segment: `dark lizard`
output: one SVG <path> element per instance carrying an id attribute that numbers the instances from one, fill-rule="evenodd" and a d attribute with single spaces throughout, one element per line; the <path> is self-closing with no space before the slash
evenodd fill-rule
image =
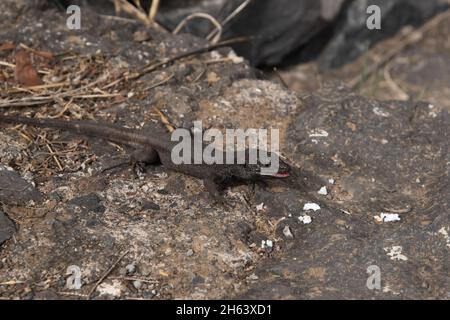
<path id="1" fill-rule="evenodd" d="M 288 177 L 291 169 L 288 164 L 279 159 L 279 171 L 271 176 L 261 174 L 262 165 L 259 161 L 256 165 L 247 163 L 241 164 L 174 164 L 171 157 L 172 148 L 179 142 L 172 142 L 169 134 L 156 133 L 152 134 L 139 130 L 132 129 L 116 125 L 99 123 L 94 121 L 84 120 L 77 120 L 69 121 L 50 119 L 39 119 L 15 116 L 8 116 L 0 115 L 0 123 L 17 124 L 25 124 L 39 127 L 54 128 L 63 130 L 85 136 L 90 136 L 132 147 L 134 151 L 131 156 L 132 163 L 152 164 L 159 160 L 163 166 L 170 170 L 177 171 L 203 180 L 205 187 L 216 200 L 222 202 L 222 198 L 219 192 L 225 187 L 233 184 L 246 184 L 276 178 L 284 178 Z M 245 152 L 248 160 L 248 148 Z"/>

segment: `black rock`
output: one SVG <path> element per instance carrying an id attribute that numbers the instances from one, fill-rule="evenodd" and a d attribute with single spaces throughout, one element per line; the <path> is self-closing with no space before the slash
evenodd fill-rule
<path id="1" fill-rule="evenodd" d="M 143 210 L 160 210 L 160 206 L 159 205 L 149 201 L 148 201 L 144 203 L 142 207 Z"/>
<path id="2" fill-rule="evenodd" d="M 101 200 L 98 196 L 97 194 L 93 193 L 87 195 L 78 197 L 73 199 L 69 201 L 69 204 L 75 205 L 80 207 L 84 210 L 93 212 L 98 213 L 102 213 L 105 211 L 105 207 L 101 204 Z"/>
<path id="3" fill-rule="evenodd" d="M 41 202 L 43 198 L 42 194 L 34 187 L 20 176 L 16 171 L 4 170 L 0 170 L 0 202 L 11 205 L 25 205 L 30 201 Z"/>
<path id="4" fill-rule="evenodd" d="M 282 66 L 296 64 L 320 57 L 319 66 L 323 69 L 338 67 L 352 61 L 378 42 L 395 34 L 405 25 L 419 26 L 449 6 L 446 0 L 419 1 L 415 0 L 374 0 L 369 3 L 365 0 L 276 0 L 252 1 L 224 27 L 222 39 L 245 36 L 252 38 L 248 43 L 233 46 L 237 53 L 248 59 L 252 65 L 262 67 L 278 65 Z M 212 1 L 168 1 L 169 5 L 162 6 L 159 18 L 169 29 L 173 29 L 182 19 L 195 12 L 206 12 L 222 23 L 244 0 Z M 193 19 L 181 30 L 204 38 L 214 27 L 205 19 Z M 378 5 L 381 10 L 381 30 L 369 30 L 366 25 L 366 21 L 369 16 L 366 12 L 368 5 Z"/>
<path id="5" fill-rule="evenodd" d="M 10 239 L 15 232 L 16 230 L 14 223 L 1 211 L 0 212 L 0 245 L 3 244 L 6 240 Z"/>
<path id="6" fill-rule="evenodd" d="M 332 38 L 321 54 L 319 61 L 319 65 L 322 69 L 339 67 L 354 60 L 368 49 L 378 42 L 394 35 L 405 25 L 410 25 L 417 27 L 421 25 L 433 16 L 449 7 L 448 1 L 442 0 L 430 0 L 426 1 L 408 0 L 392 0 L 388 1 L 378 0 L 374 0 L 369 3 L 365 0 L 356 0 L 351 2 L 338 18 L 335 25 Z M 366 20 L 369 15 L 366 12 L 368 4 L 379 6 L 381 10 L 381 30 L 371 30 L 366 27 Z"/>
<path id="7" fill-rule="evenodd" d="M 321 18 L 321 1 L 311 0 L 298 1 L 294 0 L 280 0 L 276 1 L 266 0 L 252 1 L 242 13 L 231 22 L 225 34 L 228 37 L 246 36 L 251 37 L 251 42 L 234 46 L 237 53 L 245 57 L 255 66 L 271 66 L 281 64 L 287 56 L 305 46 L 324 29 L 331 22 Z"/>
<path id="8" fill-rule="evenodd" d="M 222 39 L 246 36 L 251 38 L 250 42 L 233 46 L 237 53 L 248 59 L 253 66 L 279 65 L 290 54 L 307 44 L 327 26 L 329 25 L 339 10 L 343 0 L 322 1 L 310 0 L 299 1 L 295 0 L 259 0 L 252 1 L 236 16 L 223 26 Z M 193 3 L 189 1 L 178 1 L 174 4 L 162 8 L 159 18 L 166 27 L 173 29 L 186 17 L 195 12 L 205 12 L 216 18 L 219 22 L 223 22 L 237 8 L 242 4 L 243 0 L 224 1 L 197 1 Z M 207 19 L 193 19 L 183 27 L 182 32 L 188 32 L 201 37 L 207 36 L 214 28 Z"/>

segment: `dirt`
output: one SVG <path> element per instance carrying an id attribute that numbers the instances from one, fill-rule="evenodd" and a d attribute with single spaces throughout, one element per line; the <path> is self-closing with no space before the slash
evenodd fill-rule
<path id="1" fill-rule="evenodd" d="M 51 130 L 40 130 L 19 126 L 8 126 L 0 129 L 0 203 L 0 232 L 6 238 L 0 248 L 0 297 L 28 299 L 121 299 L 308 298 L 449 298 L 449 265 L 450 155 L 450 116 L 445 102 L 438 97 L 432 103 L 381 101 L 361 96 L 334 82 L 316 91 L 313 77 L 308 81 L 312 94 L 289 90 L 277 81 L 258 79 L 260 73 L 250 68 L 246 62 L 229 56 L 231 50 L 225 48 L 173 63 L 134 80 L 126 80 L 102 90 L 83 92 L 112 94 L 106 97 L 73 100 L 69 98 L 31 107 L 1 108 L 1 112 L 69 118 L 93 118 L 134 127 L 146 127 L 162 121 L 159 110 L 177 127 L 190 127 L 193 120 L 202 119 L 205 127 L 224 128 L 280 128 L 282 152 L 301 172 L 302 188 L 269 185 L 241 186 L 226 190 L 227 208 L 214 203 L 199 180 L 153 165 L 137 176 L 129 169 L 100 173 L 102 169 L 125 159 L 127 150 L 116 145 Z M 205 41 L 185 34 L 176 36 L 131 22 L 84 13 L 81 32 L 66 29 L 64 15 L 51 11 L 20 10 L 8 1 L 1 1 L 0 42 L 24 43 L 33 49 L 66 54 L 47 60 L 35 57 L 36 67 L 45 71 L 44 80 L 49 84 L 53 77 L 79 87 L 101 78 L 100 88 L 118 78 L 122 71 L 133 71 L 152 61 L 206 45 Z M 1 99 L 28 97 L 29 92 L 14 92 L 13 68 L 1 65 Z M 368 277 L 367 268 L 374 265 L 381 269 L 381 288 L 370 290 L 366 285 Z M 71 278 L 70 265 L 81 272 L 81 289 L 66 286 Z M 374 217 L 382 213 L 399 214 L 400 221 L 380 222 Z M 13 63 L 12 51 L 0 51 L 0 61 Z M 307 203 L 316 203 L 321 209 L 315 212 L 302 210 Z M 137 31 L 149 33 L 143 42 L 132 40 Z M 112 265 L 113 269 L 91 294 L 95 284 Z M 414 78 L 409 67 L 403 74 L 399 66 L 399 77 Z M 427 90 L 427 99 L 442 86 L 430 80 L 435 91 Z M 434 59 L 430 64 L 438 68 L 448 60 Z M 328 195 L 317 193 L 324 185 Z M 311 223 L 305 223 L 305 215 L 311 216 Z M 420 54 L 411 47 L 409 54 Z"/>

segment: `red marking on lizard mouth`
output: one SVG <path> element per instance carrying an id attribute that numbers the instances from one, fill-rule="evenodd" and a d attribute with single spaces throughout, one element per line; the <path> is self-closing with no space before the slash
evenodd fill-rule
<path id="1" fill-rule="evenodd" d="M 284 178 L 289 176 L 289 173 L 287 172 L 283 172 L 281 173 L 277 173 L 272 176 L 279 178 Z"/>

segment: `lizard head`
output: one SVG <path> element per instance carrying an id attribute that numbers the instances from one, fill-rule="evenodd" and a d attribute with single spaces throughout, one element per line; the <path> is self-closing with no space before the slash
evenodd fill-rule
<path id="1" fill-rule="evenodd" d="M 259 175 L 261 176 L 277 178 L 285 178 L 290 176 L 291 167 L 290 166 L 276 155 L 276 157 L 278 157 L 278 169 L 276 172 L 272 172 L 268 173 L 264 170 L 271 168 L 271 164 L 265 164 L 258 162 L 259 171 Z"/>
<path id="2" fill-rule="evenodd" d="M 246 161 L 243 165 L 239 167 L 240 172 L 236 175 L 245 179 L 254 180 L 258 180 L 262 178 L 285 178 L 290 176 L 291 167 L 285 162 L 276 154 L 268 152 L 267 157 L 272 160 L 276 159 L 277 160 L 274 164 L 273 162 L 265 163 L 261 162 L 259 158 L 257 159 L 256 163 L 251 163 L 248 161 L 249 157 L 246 157 Z M 245 154 L 248 156 L 248 149 Z"/>

